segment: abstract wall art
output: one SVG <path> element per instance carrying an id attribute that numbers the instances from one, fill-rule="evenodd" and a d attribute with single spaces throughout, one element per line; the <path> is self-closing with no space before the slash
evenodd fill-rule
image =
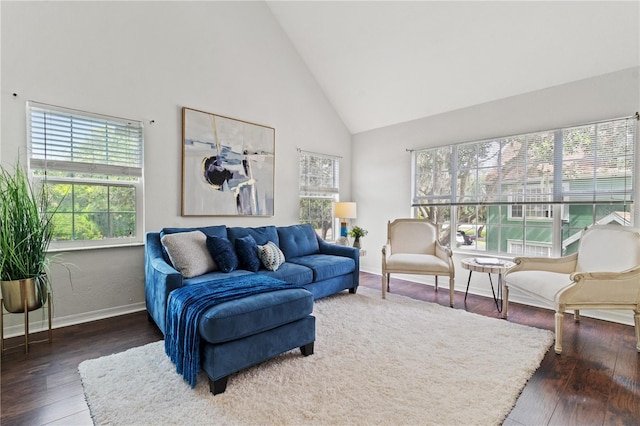
<path id="1" fill-rule="evenodd" d="M 275 129 L 270 127 L 183 107 L 183 141 L 182 216 L 273 216 L 274 208 Z"/>

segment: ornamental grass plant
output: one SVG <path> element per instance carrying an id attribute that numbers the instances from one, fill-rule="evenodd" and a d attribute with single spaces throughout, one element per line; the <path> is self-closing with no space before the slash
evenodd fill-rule
<path id="1" fill-rule="evenodd" d="M 46 293 L 51 291 L 47 277 L 48 263 L 47 251 L 53 235 L 53 213 L 49 212 L 49 200 L 46 185 L 40 185 L 36 188 L 31 182 L 27 173 L 18 161 L 12 170 L 0 165 L 0 277 L 2 281 L 9 281 L 34 278 L 42 301 L 46 300 Z"/>

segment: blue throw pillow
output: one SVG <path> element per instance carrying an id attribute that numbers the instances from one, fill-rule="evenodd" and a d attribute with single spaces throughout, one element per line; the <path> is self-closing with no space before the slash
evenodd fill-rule
<path id="1" fill-rule="evenodd" d="M 261 263 L 260 259 L 258 256 L 258 249 L 256 241 L 250 234 L 246 236 L 235 239 L 235 246 L 236 252 L 239 262 L 239 268 L 250 271 L 256 272 L 260 269 Z"/>
<path id="2" fill-rule="evenodd" d="M 206 246 L 219 269 L 223 272 L 228 273 L 238 268 L 238 258 L 229 240 L 219 237 L 207 235 L 206 240 Z"/>

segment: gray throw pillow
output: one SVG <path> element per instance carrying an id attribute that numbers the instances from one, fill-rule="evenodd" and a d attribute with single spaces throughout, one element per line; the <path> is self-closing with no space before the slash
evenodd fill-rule
<path id="1" fill-rule="evenodd" d="M 268 241 L 265 245 L 257 245 L 258 255 L 261 261 L 265 268 L 271 271 L 276 271 L 285 261 L 285 256 L 276 244 L 272 241 Z"/>
<path id="2" fill-rule="evenodd" d="M 194 231 L 171 234 L 166 234 L 162 237 L 161 241 L 166 250 L 173 265 L 185 278 L 189 278 L 217 270 L 217 266 L 210 254 L 206 245 L 206 235 L 200 231 Z"/>

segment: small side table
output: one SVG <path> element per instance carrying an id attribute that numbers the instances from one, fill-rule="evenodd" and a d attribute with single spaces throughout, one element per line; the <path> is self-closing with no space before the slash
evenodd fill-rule
<path id="1" fill-rule="evenodd" d="M 494 300 L 498 312 L 502 312 L 502 297 L 503 275 L 507 270 L 515 266 L 515 263 L 507 260 L 501 260 L 496 263 L 478 263 L 477 258 L 466 258 L 461 261 L 462 268 L 470 271 L 469 274 L 465 295 L 465 302 L 467 297 L 471 276 L 473 271 L 488 273 Z M 498 274 L 497 293 L 494 288 L 491 275 L 493 273 Z"/>

